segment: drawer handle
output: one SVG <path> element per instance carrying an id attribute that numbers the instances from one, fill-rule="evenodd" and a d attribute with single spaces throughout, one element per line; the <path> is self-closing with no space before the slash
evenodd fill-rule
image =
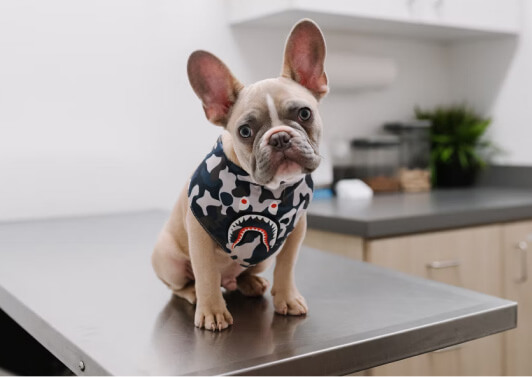
<path id="1" fill-rule="evenodd" d="M 520 268 L 521 266 L 520 277 L 515 281 L 520 284 L 525 283 L 528 279 L 527 263 L 527 259 L 528 243 L 525 241 L 521 241 L 517 243 L 516 247 L 520 254 Z"/>
<path id="2" fill-rule="evenodd" d="M 460 261 L 458 260 L 445 260 L 443 261 L 434 261 L 427 264 L 426 267 L 430 269 L 442 269 L 454 267 L 458 267 L 460 265 Z"/>

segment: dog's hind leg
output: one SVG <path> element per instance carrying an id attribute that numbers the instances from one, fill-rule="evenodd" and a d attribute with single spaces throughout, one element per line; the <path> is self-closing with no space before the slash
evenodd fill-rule
<path id="1" fill-rule="evenodd" d="M 196 304 L 197 299 L 196 294 L 195 283 L 194 281 L 190 281 L 185 287 L 179 290 L 172 290 L 175 295 L 186 300 L 193 305 Z"/>
<path id="2" fill-rule="evenodd" d="M 166 229 L 163 229 L 159 237 L 152 255 L 152 265 L 157 275 L 176 295 L 185 299 L 193 304 L 196 302 L 194 279 L 190 261 L 187 257 L 174 238 Z"/>

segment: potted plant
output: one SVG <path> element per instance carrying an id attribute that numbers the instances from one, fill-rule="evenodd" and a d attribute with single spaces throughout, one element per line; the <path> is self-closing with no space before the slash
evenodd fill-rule
<path id="1" fill-rule="evenodd" d="M 434 186 L 440 187 L 458 187 L 471 186 L 475 181 L 481 168 L 486 167 L 486 162 L 491 152 L 495 150 L 492 143 L 482 138 L 492 119 L 481 117 L 472 109 L 464 104 L 438 107 L 433 110 L 422 110 L 416 107 L 415 114 L 417 119 L 427 120 L 431 121 L 431 167 Z"/>

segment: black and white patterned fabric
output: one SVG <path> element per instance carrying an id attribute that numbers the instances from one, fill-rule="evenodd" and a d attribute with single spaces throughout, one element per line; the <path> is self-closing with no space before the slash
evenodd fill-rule
<path id="1" fill-rule="evenodd" d="M 252 182 L 249 174 L 228 159 L 224 154 L 220 137 L 212 150 L 202 162 L 192 176 L 188 191 L 189 204 L 192 212 L 204 228 L 225 252 L 244 267 L 253 266 L 275 254 L 292 231 L 312 199 L 313 191 L 313 183 L 310 175 L 307 175 L 295 184 L 281 184 L 278 189 L 271 190 Z"/>

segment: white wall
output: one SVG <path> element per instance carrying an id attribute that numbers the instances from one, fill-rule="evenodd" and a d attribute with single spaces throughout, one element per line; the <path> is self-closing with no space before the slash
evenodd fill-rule
<path id="1" fill-rule="evenodd" d="M 225 57 L 238 72 L 247 72 L 239 63 L 239 54 L 223 19 L 223 3 L 219 1 L 74 1 L 1 1 L 0 7 L 0 218 L 5 219 L 118 211 L 171 205 L 193 165 L 205 152 L 206 144 L 213 143 L 219 130 L 205 122 L 201 107 L 189 86 L 185 73 L 188 54 L 196 48 L 209 49 Z"/>
<path id="2" fill-rule="evenodd" d="M 397 63 L 397 79 L 389 87 L 357 91 L 349 93 L 335 93 L 332 86 L 330 96 L 324 104 L 324 111 L 330 126 L 329 138 L 351 138 L 367 135 L 380 129 L 384 122 L 411 119 L 414 114 L 413 110 L 415 105 L 423 107 L 431 107 L 449 100 L 450 90 L 449 76 L 450 72 L 448 48 L 444 45 L 429 41 L 360 35 L 336 34 L 328 34 L 328 47 L 331 52 L 340 51 L 352 51 L 360 55 L 391 58 Z"/>
<path id="3" fill-rule="evenodd" d="M 390 58 L 396 62 L 398 73 L 396 81 L 386 88 L 365 89 L 349 92 L 336 92 L 332 85 L 330 93 L 323 101 L 321 110 L 323 114 L 325 125 L 325 137 L 329 139 L 358 137 L 373 133 L 386 121 L 403 120 L 413 116 L 413 108 L 416 104 L 429 107 L 448 100 L 450 95 L 449 68 L 449 52 L 447 46 L 429 41 L 396 38 L 348 33 L 341 33 L 324 30 L 327 43 L 328 54 L 352 53 L 363 56 Z M 283 47 L 282 41 L 286 38 L 287 30 L 256 29 L 239 27 L 235 31 L 234 36 L 242 51 L 242 56 L 247 66 L 251 69 L 252 79 L 256 80 L 279 73 Z M 257 54 L 257 42 L 262 40 L 268 35 L 269 42 L 260 44 L 261 53 Z"/>
<path id="4" fill-rule="evenodd" d="M 452 84 L 451 89 L 451 96 L 456 101 L 464 100 L 473 105 L 481 112 L 492 117 L 493 121 L 489 133 L 490 139 L 503 149 L 504 153 L 496 157 L 495 162 L 503 164 L 516 165 L 532 165 L 532 108 L 531 104 L 532 76 L 532 1 L 524 0 L 523 4 L 522 21 L 523 29 L 519 38 L 505 38 L 489 40 L 470 41 L 456 44 L 450 47 L 449 53 Z"/>
<path id="5" fill-rule="evenodd" d="M 284 41 L 288 30 L 232 30 L 226 23 L 224 2 L 219 0 L 173 1 L 96 0 L 86 1 L 54 0 L 5 0 L 0 2 L 0 220 L 125 211 L 157 207 L 170 208 L 186 179 L 215 140 L 220 130 L 205 121 L 199 102 L 189 87 L 185 69 L 188 56 L 195 48 L 207 49 L 220 56 L 243 82 L 274 76 L 279 72 Z M 431 106 L 448 99 L 450 93 L 448 78 L 450 63 L 447 47 L 430 43 L 355 35 L 332 34 L 325 31 L 330 51 L 351 50 L 359 54 L 396 58 L 399 70 L 398 80 L 389 89 L 338 95 L 333 92 L 324 100 L 323 109 L 327 139 L 349 138 L 371 132 L 384 121 L 409 118 L 414 105 Z"/>

